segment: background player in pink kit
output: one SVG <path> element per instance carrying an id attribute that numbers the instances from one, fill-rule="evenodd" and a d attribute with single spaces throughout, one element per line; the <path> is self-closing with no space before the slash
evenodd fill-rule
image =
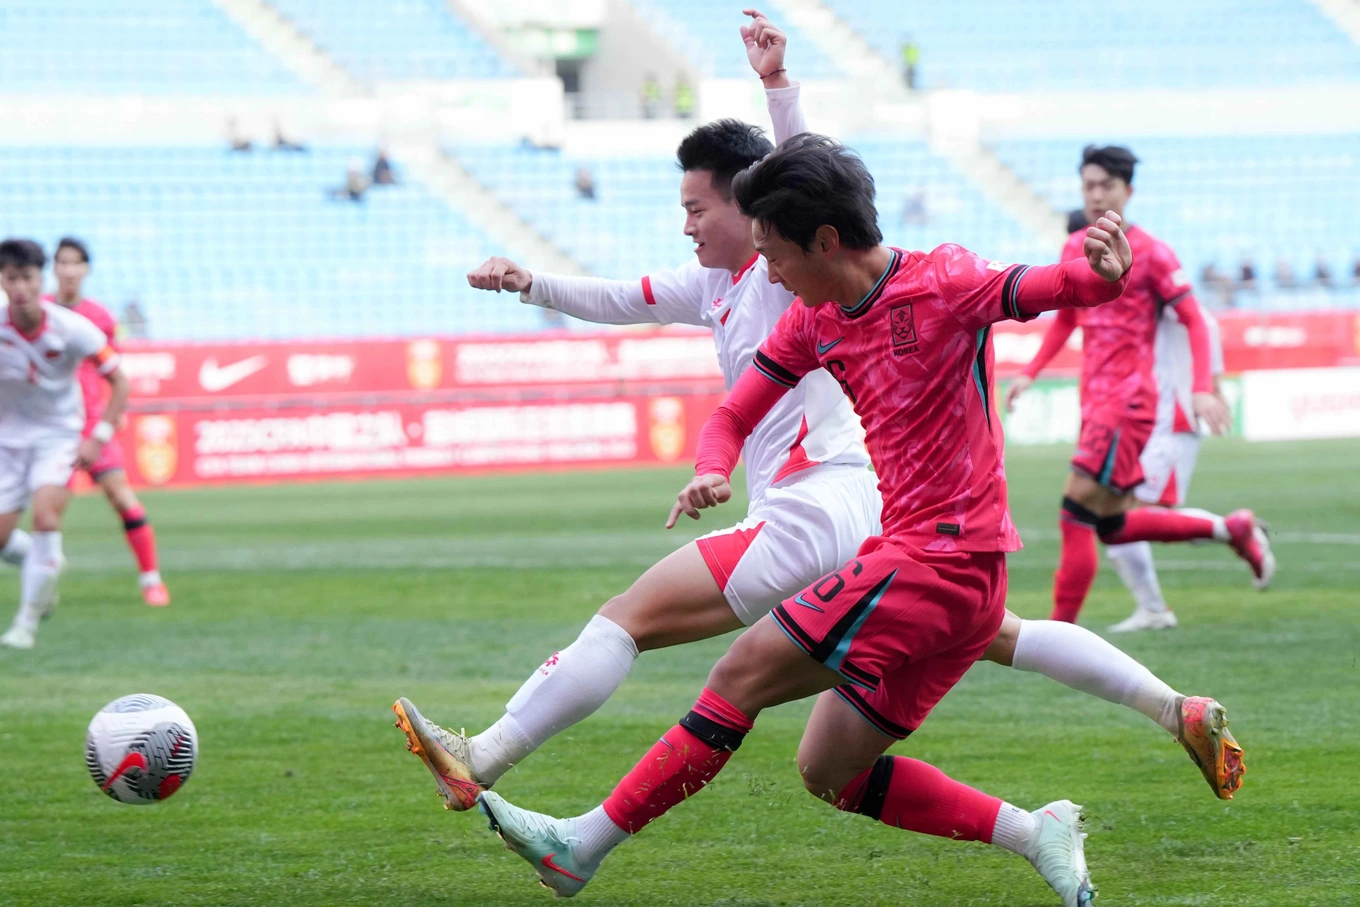
<path id="1" fill-rule="evenodd" d="M 111 438 L 105 446 L 98 461 L 84 468 L 91 479 L 99 486 L 122 521 L 127 540 L 139 567 L 139 586 L 146 604 L 154 606 L 164 606 L 170 604 L 170 596 L 158 570 L 158 555 L 154 530 L 143 507 L 126 478 L 123 449 L 117 438 Z M 105 334 L 111 346 L 116 349 L 116 324 L 112 315 L 99 302 L 81 296 L 81 287 L 90 270 L 91 261 L 87 246 L 76 238 L 64 237 L 59 242 L 54 258 L 54 271 L 57 278 L 57 294 L 43 298 L 58 303 L 90 320 Z M 85 409 L 85 438 L 101 420 L 105 403 L 105 382 L 91 363 L 85 362 L 79 374 Z"/>
<path id="2" fill-rule="evenodd" d="M 693 710 L 661 739 L 597 810 L 565 821 L 522 810 L 489 791 L 479 801 L 492 826 L 559 895 L 572 895 L 586 885 L 610 849 L 707 784 L 739 746 L 762 709 L 821 692 L 797 757 L 806 788 L 840 808 L 925 834 L 989 842 L 1026 856 L 1070 907 L 1095 897 L 1083 857 L 1078 806 L 1059 800 L 1030 813 L 948 778 L 926 763 L 880 754 L 912 731 L 993 641 L 1005 613 L 1006 553 L 1021 546 L 1007 509 L 1000 423 L 991 399 L 991 323 L 1059 307 L 1099 305 L 1120 295 L 1132 257 L 1113 212 L 1090 227 L 1085 260 L 1038 268 L 990 263 L 950 244 L 924 254 L 882 246 L 871 178 L 857 157 L 824 137 L 803 134 L 738 176 L 733 188 L 773 280 L 802 298 L 787 311 L 702 433 L 695 478 L 680 494 L 670 517 L 724 502 L 743 441 L 771 408 L 806 375 L 823 369 L 838 380 L 862 420 L 884 500 L 882 535 L 867 539 L 853 559 L 783 603 L 739 637 L 713 670 Z"/>
<path id="3" fill-rule="evenodd" d="M 1213 394 L 1209 337 L 1187 277 L 1171 249 L 1139 227 L 1131 226 L 1126 232 L 1136 260 L 1127 291 L 1115 304 L 1088 312 L 1064 311 L 1054 320 L 1037 354 L 1008 392 L 1008 406 L 1023 392 L 1079 325 L 1083 331 L 1083 365 L 1081 379 L 1082 428 L 1064 492 L 1060 517 L 1062 548 L 1054 585 L 1054 620 L 1076 622 L 1097 570 L 1096 537 L 1110 545 L 1142 541 L 1177 542 L 1210 539 L 1226 543 L 1251 567 L 1257 588 L 1266 588 L 1274 573 L 1274 559 L 1265 533 L 1250 510 L 1239 510 L 1222 517 L 1205 512 L 1178 511 L 1160 507 L 1137 507 L 1134 489 L 1145 480 L 1140 457 L 1153 431 L 1158 398 L 1153 370 L 1156 329 L 1164 307 L 1172 306 L 1188 333 L 1193 362 L 1192 414 L 1217 434 L 1227 430 L 1229 415 L 1224 402 Z M 1088 220 L 1106 209 L 1121 214 L 1131 196 L 1135 158 L 1127 148 L 1086 146 L 1080 170 Z M 1081 256 L 1084 235 L 1076 232 L 1061 252 L 1064 260 Z"/>
<path id="4" fill-rule="evenodd" d="M 833 375 L 815 370 L 759 422 L 743 445 L 751 507 L 743 521 L 684 546 L 649 569 L 624 593 L 607 602 L 572 644 L 546 660 L 508 703 L 503 717 L 471 739 L 433 724 L 404 697 L 393 706 L 411 750 L 425 762 L 451 810 L 469 809 L 478 794 L 556 734 L 596 711 L 623 682 L 641 652 L 714 636 L 757 622 L 788 595 L 842 564 L 867 536 L 879 533 L 881 502 L 851 405 Z M 794 294 L 772 280 L 753 243 L 750 219 L 742 214 L 728 188 L 734 175 L 773 149 L 754 126 L 722 120 L 696 129 L 678 148 L 686 234 L 695 241 L 695 263 L 633 281 L 535 274 L 505 258 L 494 258 L 468 276 L 473 287 L 519 292 L 521 300 L 601 323 L 688 323 L 712 329 L 718 357 L 729 387 L 750 367 L 759 347 L 794 300 Z M 987 653 L 988 659 L 1045 675 L 1080 690 L 1138 710 L 1186 743 L 1180 717 L 1188 701 L 1128 656 L 1083 629 L 1008 615 L 1001 635 Z M 784 35 L 751 9 L 751 24 L 742 30 L 751 64 L 764 83 L 777 139 L 804 131 L 797 87 L 783 70 Z"/>

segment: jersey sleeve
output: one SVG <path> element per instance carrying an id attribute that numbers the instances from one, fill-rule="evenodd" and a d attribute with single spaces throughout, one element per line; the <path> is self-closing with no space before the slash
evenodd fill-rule
<path id="1" fill-rule="evenodd" d="M 800 87 L 797 82 L 787 87 L 775 89 L 766 89 L 767 106 L 774 128 L 775 145 L 779 145 L 791 137 L 809 131 L 800 102 Z"/>
<path id="2" fill-rule="evenodd" d="M 535 274 L 530 289 L 521 293 L 521 301 L 558 311 L 589 322 L 614 325 L 655 323 L 660 324 L 680 323 L 703 326 L 707 324 L 703 317 L 706 307 L 705 290 L 708 284 L 708 271 L 694 260 L 677 269 L 655 272 L 638 280 L 612 280 L 601 278 Z"/>
<path id="3" fill-rule="evenodd" d="M 1173 305 L 1192 291 L 1190 279 L 1172 250 L 1163 242 L 1155 242 L 1149 252 L 1147 265 L 1145 272 L 1155 298 L 1165 305 Z"/>
<path id="4" fill-rule="evenodd" d="M 810 339 L 812 335 L 808 329 L 812 310 L 796 299 L 780 317 L 773 330 L 756 352 L 753 366 L 769 380 L 789 388 L 795 387 L 802 377 L 820 367 L 815 341 Z"/>

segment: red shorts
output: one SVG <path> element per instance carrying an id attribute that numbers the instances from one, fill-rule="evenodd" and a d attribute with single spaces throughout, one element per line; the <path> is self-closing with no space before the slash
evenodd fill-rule
<path id="1" fill-rule="evenodd" d="M 114 438 L 105 444 L 98 460 L 86 471 L 91 479 L 97 481 L 103 474 L 115 470 L 125 469 L 124 452 L 118 439 Z M 68 488 L 72 483 L 68 481 Z"/>
<path id="2" fill-rule="evenodd" d="M 1143 482 L 1145 478 L 1140 459 L 1155 426 L 1154 413 L 1122 408 L 1118 410 L 1097 410 L 1089 414 L 1084 414 L 1077 449 L 1071 462 L 1074 470 L 1093 479 L 1116 494 L 1122 495 L 1131 491 Z"/>
<path id="3" fill-rule="evenodd" d="M 774 609 L 773 619 L 797 646 L 848 681 L 834 691 L 884 734 L 901 740 L 916 729 L 938 702 L 987 649 L 999 630 L 1005 613 L 1007 575 L 1004 552 L 928 552 L 881 536 L 865 541 L 857 557 Z"/>

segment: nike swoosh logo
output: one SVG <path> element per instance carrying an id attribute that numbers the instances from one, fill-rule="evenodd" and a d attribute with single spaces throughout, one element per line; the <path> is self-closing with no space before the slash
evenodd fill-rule
<path id="1" fill-rule="evenodd" d="M 144 754 L 133 752 L 125 756 L 101 789 L 106 791 L 125 773 L 134 768 L 146 771 L 147 763 Z"/>
<path id="2" fill-rule="evenodd" d="M 823 355 L 829 351 L 844 340 L 844 336 L 826 344 L 818 343 L 817 348 L 819 355 Z"/>
<path id="3" fill-rule="evenodd" d="M 264 368 L 267 363 L 267 356 L 257 355 L 232 364 L 220 366 L 215 358 L 210 357 L 203 362 L 199 371 L 199 383 L 204 390 L 211 393 L 227 389 Z"/>
<path id="4" fill-rule="evenodd" d="M 576 875 L 556 864 L 553 859 L 555 851 L 543 857 L 541 861 L 542 865 L 571 879 L 585 883 L 587 880 Z"/>
<path id="5" fill-rule="evenodd" d="M 807 602 L 803 597 L 802 593 L 800 593 L 794 597 L 795 604 L 796 603 L 820 613 L 824 613 L 823 609 Z"/>

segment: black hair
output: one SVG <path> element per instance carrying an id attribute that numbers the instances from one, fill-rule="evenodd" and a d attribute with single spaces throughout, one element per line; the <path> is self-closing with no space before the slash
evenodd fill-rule
<path id="1" fill-rule="evenodd" d="M 677 164 L 682 171 L 706 170 L 711 172 L 715 189 L 726 199 L 731 198 L 731 183 L 736 174 L 759 161 L 773 151 L 774 147 L 761 128 L 732 119 L 723 119 L 698 127 L 683 139 L 677 149 Z"/>
<path id="2" fill-rule="evenodd" d="M 1089 164 L 1100 166 L 1112 175 L 1120 178 L 1127 184 L 1132 185 L 1135 167 L 1139 160 L 1128 147 L 1113 145 L 1100 147 L 1091 143 L 1083 149 L 1082 160 L 1077 171 Z"/>
<path id="3" fill-rule="evenodd" d="M 742 212 L 807 251 L 811 250 L 818 227 L 825 225 L 835 228 L 844 247 L 856 250 L 870 250 L 882 242 L 875 205 L 875 182 L 857 153 L 832 139 L 811 132 L 789 138 L 766 158 L 739 174 L 733 182 L 733 191 Z"/>
<path id="4" fill-rule="evenodd" d="M 54 259 L 64 249 L 72 249 L 80 254 L 83 262 L 89 264 L 91 260 L 90 254 L 88 248 L 84 242 L 74 237 L 66 236 L 60 239 L 54 253 Z"/>
<path id="5" fill-rule="evenodd" d="M 9 267 L 17 267 L 21 268 L 34 267 L 41 269 L 46 265 L 46 259 L 44 251 L 40 245 L 32 240 L 11 238 L 0 242 L 0 268 Z"/>

